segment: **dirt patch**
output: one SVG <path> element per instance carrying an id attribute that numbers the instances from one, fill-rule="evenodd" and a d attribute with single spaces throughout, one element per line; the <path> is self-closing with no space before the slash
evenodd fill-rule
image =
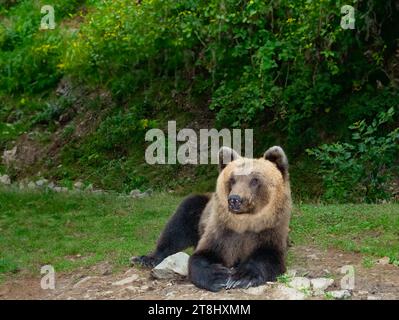
<path id="1" fill-rule="evenodd" d="M 217 299 L 225 300 L 236 299 L 285 299 L 288 298 L 279 291 L 279 283 L 268 284 L 259 290 L 255 289 L 243 290 L 239 289 L 212 293 L 197 288 L 186 280 L 157 280 L 151 279 L 149 270 L 130 268 L 118 273 L 111 273 L 111 266 L 107 263 L 103 263 L 88 269 L 82 269 L 70 274 L 61 274 L 56 278 L 56 290 L 41 290 L 40 285 L 40 278 L 23 278 L 9 280 L 0 287 L 0 299 L 138 299 L 192 299 L 196 300 Z M 327 290 L 341 290 L 340 282 L 345 275 L 341 273 L 341 268 L 348 265 L 353 266 L 355 273 L 355 287 L 351 294 L 351 299 L 399 299 L 399 268 L 392 265 L 381 265 L 377 264 L 370 268 L 365 268 L 362 264 L 362 255 L 330 249 L 326 250 L 310 247 L 295 247 L 291 249 L 294 263 L 290 266 L 290 272 L 294 272 L 298 275 L 310 278 L 325 277 L 330 277 L 334 279 L 334 284 Z M 327 296 L 306 296 L 307 299 L 325 299 Z"/>

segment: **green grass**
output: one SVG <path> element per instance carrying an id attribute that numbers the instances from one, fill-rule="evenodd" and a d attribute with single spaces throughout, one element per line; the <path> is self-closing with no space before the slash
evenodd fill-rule
<path id="1" fill-rule="evenodd" d="M 294 210 L 291 225 L 291 236 L 295 244 L 313 244 L 325 247 L 333 247 L 348 251 L 363 253 L 369 256 L 382 257 L 386 256 L 390 257 L 392 263 L 399 259 L 399 203 L 393 203 L 391 204 L 374 204 L 306 205 L 297 206 Z M 370 261 L 365 263 L 370 265 Z"/>
<path id="2" fill-rule="evenodd" d="M 114 194 L 106 195 L 84 194 L 60 194 L 47 192 L 28 192 L 0 189 L 0 280 L 15 274 L 37 274 L 41 265 L 50 264 L 58 271 L 71 271 L 82 266 L 89 266 L 102 261 L 110 261 L 116 269 L 128 265 L 130 256 L 146 253 L 152 249 L 161 230 L 183 197 L 167 194 L 155 194 L 152 198 L 134 199 Z M 330 246 L 346 250 L 364 253 L 366 257 L 376 257 L 389 256 L 393 262 L 399 260 L 399 204 L 386 204 L 382 205 L 303 205 L 295 207 L 291 225 L 291 237 L 296 245 L 305 245 Z"/>
<path id="3" fill-rule="evenodd" d="M 43 264 L 52 264 L 57 271 L 69 271 L 81 266 L 88 266 L 104 260 L 110 261 L 116 266 L 127 265 L 131 255 L 145 253 L 152 249 L 161 229 L 179 201 L 175 196 L 158 194 L 151 198 L 138 200 L 116 195 L 102 195 L 64 194 L 9 191 L 1 191 L 0 196 L 0 274 L 12 274 L 21 270 L 31 273 L 36 273 Z M 75 257 L 81 255 L 80 259 Z"/>

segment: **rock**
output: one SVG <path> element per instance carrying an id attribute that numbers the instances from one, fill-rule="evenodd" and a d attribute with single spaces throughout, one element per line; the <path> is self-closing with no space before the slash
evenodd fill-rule
<path id="1" fill-rule="evenodd" d="M 135 189 L 131 191 L 129 195 L 134 198 L 143 198 L 151 195 L 150 194 L 148 191 L 142 193 L 140 190 L 136 189 Z"/>
<path id="2" fill-rule="evenodd" d="M 55 187 L 52 189 L 56 192 L 68 192 L 69 190 L 68 188 L 64 187 Z"/>
<path id="3" fill-rule="evenodd" d="M 183 276 L 188 276 L 188 265 L 189 255 L 183 252 L 179 252 L 166 258 L 159 264 L 153 268 L 151 272 L 152 276 L 158 279 L 167 279 L 174 278 L 178 275 Z"/>
<path id="4" fill-rule="evenodd" d="M 359 290 L 358 293 L 358 295 L 368 295 L 368 291 L 363 290 Z"/>
<path id="5" fill-rule="evenodd" d="M 9 176 L 7 175 L 4 175 L 0 176 L 0 184 L 9 185 L 11 184 L 11 180 Z"/>
<path id="6" fill-rule="evenodd" d="M 133 197 L 136 197 L 141 194 L 141 191 L 137 189 L 135 189 L 131 191 L 129 195 Z"/>
<path id="7" fill-rule="evenodd" d="M 117 286 L 121 286 L 132 283 L 133 282 L 139 279 L 139 276 L 136 274 L 135 274 L 131 276 L 116 282 L 112 283 L 112 285 Z"/>
<path id="8" fill-rule="evenodd" d="M 338 299 L 345 299 L 350 297 L 351 295 L 351 293 L 347 290 L 337 290 L 333 291 L 330 291 L 328 292 L 333 298 Z"/>
<path id="9" fill-rule="evenodd" d="M 73 184 L 75 185 L 73 185 L 75 189 L 79 189 L 79 190 L 83 189 L 84 185 L 82 182 L 78 181 Z"/>
<path id="10" fill-rule="evenodd" d="M 386 256 L 382 258 L 378 260 L 377 259 L 377 264 L 382 265 L 388 265 L 390 262 L 390 258 Z"/>
<path id="11" fill-rule="evenodd" d="M 261 295 L 265 294 L 267 287 L 266 285 L 260 285 L 262 286 L 255 287 L 251 287 L 247 289 L 243 290 L 244 293 L 252 295 Z"/>
<path id="12" fill-rule="evenodd" d="M 285 300 L 304 300 L 306 297 L 306 295 L 302 292 L 293 288 L 287 287 L 283 285 L 279 285 L 277 288 L 276 294 L 276 298 L 278 299 Z"/>
<path id="13" fill-rule="evenodd" d="M 144 285 L 140 287 L 140 290 L 143 291 L 148 291 L 153 290 L 153 288 L 147 285 Z"/>
<path id="14" fill-rule="evenodd" d="M 167 295 L 165 296 L 169 297 L 173 297 L 178 293 L 176 291 L 172 291 L 165 294 Z"/>
<path id="15" fill-rule="evenodd" d="M 323 295 L 325 290 L 334 283 L 334 280 L 329 278 L 314 278 L 316 279 L 311 279 L 311 283 L 314 294 L 315 295 Z"/>
<path id="16" fill-rule="evenodd" d="M 30 189 L 35 189 L 36 188 L 36 184 L 34 182 L 30 181 L 27 186 L 29 190 Z"/>
<path id="17" fill-rule="evenodd" d="M 311 283 L 309 279 L 304 277 L 295 277 L 287 284 L 291 287 L 297 290 L 303 290 L 310 289 L 311 285 Z"/>
<path id="18" fill-rule="evenodd" d="M 2 157 L 4 164 L 8 167 L 14 162 L 16 161 L 17 146 L 16 148 L 16 145 L 13 149 L 9 150 L 5 150 L 3 153 Z"/>
<path id="19" fill-rule="evenodd" d="M 374 295 L 368 295 L 367 298 L 367 300 L 382 300 L 382 298 L 378 296 Z"/>
<path id="20" fill-rule="evenodd" d="M 53 190 L 55 187 L 55 183 L 54 182 L 50 182 L 47 186 L 48 188 Z"/>
<path id="21" fill-rule="evenodd" d="M 36 181 L 36 186 L 41 187 L 43 187 L 48 184 L 48 180 L 46 179 L 41 179 Z"/>

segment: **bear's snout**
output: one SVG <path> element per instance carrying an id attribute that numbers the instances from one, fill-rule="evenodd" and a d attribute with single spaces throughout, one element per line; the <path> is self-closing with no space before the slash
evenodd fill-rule
<path id="1" fill-rule="evenodd" d="M 238 195 L 231 195 L 228 197 L 228 201 L 229 209 L 234 212 L 238 212 L 241 210 L 242 202 L 243 204 L 243 199 Z"/>

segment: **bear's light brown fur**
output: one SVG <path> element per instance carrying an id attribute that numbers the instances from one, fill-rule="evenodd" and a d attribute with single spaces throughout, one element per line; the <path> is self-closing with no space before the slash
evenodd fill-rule
<path id="1" fill-rule="evenodd" d="M 244 260 L 261 245 L 267 245 L 282 252 L 286 251 L 288 237 L 291 206 L 291 194 L 288 173 L 284 178 L 281 171 L 277 168 L 276 164 L 264 158 L 252 159 L 238 157 L 237 159 L 229 163 L 221 172 L 217 180 L 216 190 L 213 194 L 202 215 L 200 223 L 201 238 L 195 251 L 205 250 L 217 243 L 223 247 L 223 260 L 226 266 L 231 266 L 239 260 Z M 257 173 L 262 179 L 261 183 L 266 185 L 267 193 L 252 195 L 248 195 L 255 208 L 255 212 L 244 214 L 233 214 L 229 212 L 227 203 L 228 191 L 226 183 L 233 174 L 241 174 L 246 169 L 245 174 Z M 237 235 L 226 241 L 222 238 L 226 229 L 234 231 Z M 242 191 L 247 194 L 247 189 Z"/>

